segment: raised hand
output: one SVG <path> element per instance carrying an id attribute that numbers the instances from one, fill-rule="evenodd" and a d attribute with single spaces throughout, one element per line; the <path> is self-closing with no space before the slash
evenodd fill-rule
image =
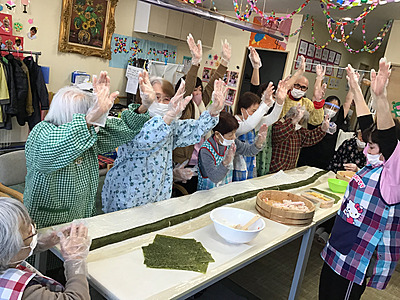
<path id="1" fill-rule="evenodd" d="M 140 95 L 142 100 L 142 104 L 147 110 L 151 105 L 156 99 L 156 94 L 150 82 L 148 73 L 145 69 L 143 72 L 139 73 L 139 81 Z"/>
<path id="2" fill-rule="evenodd" d="M 100 74 L 99 78 L 95 77 L 93 79 L 93 85 L 94 93 L 97 99 L 93 107 L 89 109 L 86 115 L 86 123 L 94 125 L 104 126 L 106 121 L 107 115 L 109 111 L 112 107 L 116 98 L 118 97 L 119 93 L 118 91 L 114 92 L 110 95 L 110 79 L 107 75 L 107 72 L 103 71 Z"/>
<path id="3" fill-rule="evenodd" d="M 305 58 L 302 54 L 302 56 L 300 56 L 300 65 L 298 69 L 295 74 L 297 76 L 301 76 L 305 71 L 306 65 Z"/>
<path id="4" fill-rule="evenodd" d="M 227 40 L 225 39 L 223 42 L 221 39 L 222 55 L 221 53 L 222 58 L 221 63 L 222 64 L 225 66 L 226 66 L 229 64 L 231 57 L 231 47 Z"/>
<path id="5" fill-rule="evenodd" d="M 293 118 L 292 119 L 292 124 L 297 124 L 303 117 L 305 112 L 305 108 L 300 104 L 302 103 L 298 103 L 296 107 L 297 113 L 295 117 Z"/>
<path id="6" fill-rule="evenodd" d="M 222 79 L 219 79 L 214 81 L 214 89 L 212 95 L 212 103 L 209 108 L 208 110 L 209 110 L 210 115 L 214 117 L 219 115 L 219 114 L 222 110 L 224 106 L 225 101 L 228 88 Z"/>
<path id="7" fill-rule="evenodd" d="M 261 99 L 268 107 L 272 107 L 272 106 L 274 102 L 273 95 L 274 91 L 274 87 L 272 82 L 269 82 L 269 83 L 266 89 L 262 95 Z"/>
<path id="8" fill-rule="evenodd" d="M 275 98 L 277 102 L 279 105 L 283 105 L 287 95 L 288 89 L 287 82 L 288 78 L 287 77 L 284 81 L 280 80 L 275 94 Z"/>
<path id="9" fill-rule="evenodd" d="M 360 75 L 358 74 L 350 64 L 348 64 L 347 68 L 346 66 L 347 76 L 346 76 L 350 89 L 354 91 L 360 88 L 358 83 Z"/>
<path id="10" fill-rule="evenodd" d="M 325 75 L 326 70 L 325 66 L 323 66 L 319 64 L 316 67 L 316 71 L 317 79 L 319 80 L 323 80 Z"/>
<path id="11" fill-rule="evenodd" d="M 327 132 L 329 128 L 329 118 L 327 114 L 324 118 L 324 120 L 321 125 L 321 130 L 325 132 Z"/>
<path id="12" fill-rule="evenodd" d="M 236 145 L 234 142 L 227 151 L 225 156 L 222 162 L 222 163 L 226 168 L 233 160 L 235 155 L 236 149 Z"/>
<path id="13" fill-rule="evenodd" d="M 390 65 L 391 64 L 386 61 L 386 58 L 381 58 L 379 64 L 379 70 L 377 75 L 376 72 L 373 68 L 371 71 L 371 90 L 373 94 L 377 97 L 384 96 L 386 96 L 386 88 L 389 81 L 390 73 L 391 75 Z"/>
<path id="14" fill-rule="evenodd" d="M 327 87 L 326 83 L 324 83 L 320 86 L 316 86 L 314 90 L 313 99 L 315 101 L 321 101 L 325 95 Z"/>
<path id="15" fill-rule="evenodd" d="M 199 65 L 202 59 L 202 45 L 201 40 L 198 40 L 197 45 L 195 42 L 193 37 L 189 32 L 189 34 L 187 38 L 187 42 L 192 56 L 192 65 Z"/>
<path id="16" fill-rule="evenodd" d="M 252 65 L 253 69 L 258 69 L 262 67 L 262 63 L 258 53 L 252 46 L 250 46 L 248 47 L 249 51 L 249 58 Z"/>
<path id="17" fill-rule="evenodd" d="M 163 117 L 165 123 L 169 125 L 173 120 L 178 119 L 181 115 L 182 112 L 185 108 L 187 104 L 191 101 L 192 97 L 192 95 L 188 96 L 184 98 L 185 90 L 185 82 L 186 81 L 182 80 L 177 92 L 171 100 L 169 104 L 169 109 L 165 114 Z"/>
<path id="18" fill-rule="evenodd" d="M 263 124 L 260 128 L 259 133 L 258 131 L 257 141 L 255 143 L 257 148 L 261 149 L 266 139 L 268 131 L 268 126 L 265 124 Z"/>

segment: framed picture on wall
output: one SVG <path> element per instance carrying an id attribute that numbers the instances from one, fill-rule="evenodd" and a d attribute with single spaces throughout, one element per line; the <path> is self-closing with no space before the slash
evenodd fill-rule
<path id="1" fill-rule="evenodd" d="M 313 60 L 311 58 L 307 58 L 306 61 L 306 65 L 305 70 L 309 72 L 311 72 L 312 68 L 312 66 Z"/>
<path id="2" fill-rule="evenodd" d="M 313 60 L 312 71 L 314 73 L 316 73 L 316 67 L 319 63 L 320 65 L 320 60 L 315 59 Z"/>
<path id="3" fill-rule="evenodd" d="M 334 77 L 330 77 L 329 80 L 328 87 L 327 85 L 328 89 L 334 89 L 335 87 L 336 79 Z"/>
<path id="4" fill-rule="evenodd" d="M 301 56 L 302 55 L 298 54 L 295 62 L 294 68 L 297 69 L 299 68 L 301 61 Z"/>
<path id="5" fill-rule="evenodd" d="M 329 49 L 323 49 L 322 56 L 322 61 L 327 61 L 328 59 L 329 53 Z"/>
<path id="6" fill-rule="evenodd" d="M 8 35 L 6 36 L 12 35 L 12 28 L 13 24 L 12 19 L 12 15 L 0 13 L 0 34 L 3 35 Z"/>
<path id="7" fill-rule="evenodd" d="M 298 54 L 299 53 L 301 55 L 306 55 L 307 53 L 307 51 L 309 44 L 307 41 L 301 40 L 299 46 Z"/>
<path id="8" fill-rule="evenodd" d="M 338 68 L 336 77 L 340 79 L 343 78 L 344 70 L 346 69 L 342 68 Z"/>
<path id="9" fill-rule="evenodd" d="M 229 76 L 228 80 L 228 84 L 227 84 L 228 86 L 235 87 L 236 89 L 238 78 L 238 72 L 232 71 L 231 70 Z"/>
<path id="10" fill-rule="evenodd" d="M 59 41 L 58 50 L 61 52 L 72 52 L 81 54 L 87 56 L 98 56 L 107 59 L 111 59 L 111 41 L 115 28 L 115 10 L 118 0 L 63 0 L 61 18 Z"/>
<path id="11" fill-rule="evenodd" d="M 333 65 L 329 64 L 327 64 L 326 69 L 326 75 L 328 76 L 332 76 L 333 74 Z"/>
<path id="12" fill-rule="evenodd" d="M 335 65 L 339 65 L 341 60 L 341 55 L 342 57 L 341 53 L 336 53 L 336 55 L 334 63 Z"/>
<path id="13" fill-rule="evenodd" d="M 307 56 L 313 58 L 315 53 L 315 45 L 311 44 L 308 45 Z"/>
<path id="14" fill-rule="evenodd" d="M 315 53 L 314 58 L 319 59 L 323 58 L 322 57 L 322 53 L 323 49 L 321 48 L 317 48 L 315 51 Z"/>
<path id="15" fill-rule="evenodd" d="M 233 105 L 236 93 L 236 90 L 229 88 L 228 89 L 228 90 L 226 98 L 225 103 L 227 106 L 231 106 Z"/>
<path id="16" fill-rule="evenodd" d="M 336 55 L 336 52 L 331 50 L 330 49 L 328 60 L 329 63 L 334 63 Z"/>
<path id="17" fill-rule="evenodd" d="M 211 77 L 211 68 L 207 67 L 204 67 L 202 75 L 202 81 L 205 82 L 209 82 L 209 81 Z"/>

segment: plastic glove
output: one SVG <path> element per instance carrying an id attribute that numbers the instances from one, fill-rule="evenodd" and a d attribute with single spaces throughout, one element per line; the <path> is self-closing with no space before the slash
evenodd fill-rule
<path id="1" fill-rule="evenodd" d="M 214 81 L 214 89 L 212 95 L 212 103 L 208 108 L 210 115 L 214 117 L 218 116 L 224 107 L 224 105 L 228 88 L 222 79 L 219 79 Z"/>
<path id="2" fill-rule="evenodd" d="M 60 242 L 60 238 L 58 235 L 59 232 L 64 233 L 68 235 L 71 229 L 71 225 L 68 225 L 60 229 L 56 229 L 48 230 L 45 232 L 38 235 L 37 248 L 36 246 L 35 251 L 40 252 L 46 251 L 47 250 L 55 246 Z"/>
<path id="3" fill-rule="evenodd" d="M 299 102 L 296 107 L 297 111 L 297 115 L 292 119 L 292 124 L 298 124 L 303 117 L 305 112 L 305 109 Z"/>
<path id="4" fill-rule="evenodd" d="M 384 57 L 380 59 L 379 66 L 379 70 L 377 74 L 373 68 L 371 71 L 371 92 L 373 96 L 374 99 L 381 96 L 386 97 L 387 92 L 386 90 L 391 72 L 390 67 L 390 62 L 387 62 L 385 57 Z"/>
<path id="5" fill-rule="evenodd" d="M 259 132 L 258 133 L 257 139 L 255 143 L 257 148 L 260 149 L 262 148 L 265 142 L 267 136 L 268 130 L 268 126 L 265 124 L 263 124 L 260 128 Z"/>
<path id="6" fill-rule="evenodd" d="M 89 249 L 91 244 L 91 240 L 88 236 L 88 228 L 83 224 L 78 224 L 74 221 L 71 225 L 70 233 L 66 235 L 60 231 L 58 234 L 60 238 L 61 253 L 64 259 L 65 263 L 65 275 L 67 279 L 74 275 L 82 274 L 85 275 L 87 274 L 86 265 L 85 259 L 88 257 Z"/>
<path id="7" fill-rule="evenodd" d="M 353 68 L 349 63 L 348 66 L 346 68 L 347 74 L 346 78 L 348 82 L 350 89 L 353 91 L 359 88 L 359 84 L 358 83 L 360 76 Z"/>
<path id="8" fill-rule="evenodd" d="M 174 96 L 171 100 L 169 104 L 169 110 L 167 111 L 163 117 L 164 122 L 169 125 L 174 120 L 179 119 L 181 115 L 187 104 L 191 101 L 192 97 L 192 95 L 188 96 L 184 98 L 185 90 L 185 81 L 181 79 L 181 83 L 179 88 Z"/>
<path id="9" fill-rule="evenodd" d="M 231 47 L 227 40 L 226 39 L 223 41 L 221 40 L 222 53 L 221 56 L 221 64 L 224 64 L 222 65 L 227 66 L 229 64 L 231 57 Z"/>
<path id="10" fill-rule="evenodd" d="M 258 53 L 252 46 L 250 46 L 248 47 L 249 51 L 249 58 L 252 65 L 253 69 L 258 69 L 262 67 L 262 63 Z"/>
<path id="11" fill-rule="evenodd" d="M 139 81 L 140 95 L 142 102 L 142 104 L 147 110 L 151 105 L 156 99 L 156 94 L 150 82 L 148 73 L 145 69 L 143 72 L 139 73 Z"/>
<path id="12" fill-rule="evenodd" d="M 274 103 L 273 95 L 274 91 L 274 87 L 272 82 L 269 82 L 269 83 L 266 89 L 262 95 L 261 99 L 268 107 L 272 107 Z"/>
<path id="13" fill-rule="evenodd" d="M 279 105 L 283 105 L 285 101 L 287 95 L 288 89 L 287 82 L 289 79 L 289 77 L 287 77 L 284 81 L 280 80 L 275 94 L 275 98 L 277 102 Z"/>
<path id="14" fill-rule="evenodd" d="M 318 102 L 322 101 L 325 95 L 327 87 L 326 83 L 323 83 L 320 87 L 316 87 L 314 91 L 313 100 L 314 101 L 318 101 Z"/>
<path id="15" fill-rule="evenodd" d="M 233 161 L 235 155 L 236 149 L 236 145 L 234 142 L 227 151 L 224 158 L 222 162 L 223 166 L 228 167 Z"/>
<path id="16" fill-rule="evenodd" d="M 107 72 L 101 71 L 99 78 L 93 75 L 93 85 L 94 93 L 96 96 L 96 101 L 88 111 L 86 115 L 86 121 L 88 124 L 100 126 L 104 127 L 105 125 L 109 110 L 111 109 L 113 105 L 115 100 L 119 94 L 119 91 L 110 94 L 110 79 L 107 75 Z"/>
<path id="17" fill-rule="evenodd" d="M 346 163 L 348 164 L 343 164 L 344 167 L 346 171 L 349 171 L 358 172 L 359 169 L 357 165 L 353 163 Z"/>
<path id="18" fill-rule="evenodd" d="M 202 45 L 201 40 L 198 40 L 197 45 L 196 44 L 192 35 L 190 32 L 187 38 L 187 43 L 189 47 L 192 57 L 192 62 L 191 60 L 192 65 L 199 65 L 202 59 Z"/>
<path id="19" fill-rule="evenodd" d="M 326 67 L 319 64 L 316 67 L 316 73 L 317 77 L 316 78 L 317 80 L 321 80 L 321 82 L 324 78 L 326 70 Z"/>
<path id="20" fill-rule="evenodd" d="M 325 132 L 327 132 L 329 128 L 329 118 L 327 114 L 324 118 L 324 120 L 321 125 L 321 130 Z"/>
<path id="21" fill-rule="evenodd" d="M 187 160 L 181 164 L 178 164 L 173 170 L 173 178 L 174 182 L 181 182 L 185 183 L 192 178 L 195 174 L 191 168 L 185 168 L 185 167 L 189 161 L 190 160 Z"/>

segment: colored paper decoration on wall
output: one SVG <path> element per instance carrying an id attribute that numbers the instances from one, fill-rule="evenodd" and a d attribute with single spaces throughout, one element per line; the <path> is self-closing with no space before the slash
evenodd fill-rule
<path id="1" fill-rule="evenodd" d="M 122 68 L 126 68 L 128 64 L 133 62 L 134 59 L 144 59 L 167 62 L 168 63 L 176 63 L 177 47 L 168 44 L 155 42 L 124 35 L 113 34 L 111 45 L 112 57 L 109 63 L 109 67 Z"/>
<path id="2" fill-rule="evenodd" d="M 255 16 L 253 22 L 256 24 L 261 24 L 261 25 L 271 29 L 276 30 L 284 34 L 284 41 L 279 41 L 267 35 L 263 34 L 255 33 L 251 33 L 249 44 L 249 46 L 257 47 L 261 48 L 272 49 L 286 50 L 288 39 L 290 32 L 292 21 L 292 19 L 288 19 L 280 22 L 276 21 L 272 22 L 268 22 L 264 19 L 258 16 Z"/>

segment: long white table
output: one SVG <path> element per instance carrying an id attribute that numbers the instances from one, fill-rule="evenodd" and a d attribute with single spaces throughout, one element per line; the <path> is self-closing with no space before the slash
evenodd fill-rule
<path id="1" fill-rule="evenodd" d="M 294 299 L 298 297 L 309 255 L 313 238 L 317 225 L 333 216 L 340 206 L 340 201 L 331 208 L 325 209 L 317 208 L 312 224 L 305 226 L 287 226 L 264 218 L 266 225 L 265 229 L 250 243 L 241 245 L 233 245 L 225 242 L 215 231 L 208 213 L 189 221 L 94 250 L 89 253 L 88 260 L 89 283 L 107 299 L 184 299 L 194 294 L 297 238 L 302 237 L 302 241 L 290 292 L 289 299 Z M 178 198 L 174 198 L 140 207 L 94 217 L 86 219 L 89 226 L 89 234 L 95 238 L 146 224 L 202 206 L 212 199 L 220 199 L 227 196 L 279 184 L 291 183 L 306 179 L 321 170 L 314 168 L 305 167 L 296 169 L 232 184 Z M 148 268 L 143 264 L 144 260 L 141 247 L 152 242 L 156 234 L 162 234 L 180 237 L 192 237 L 201 242 L 214 258 L 216 262 L 210 264 L 206 274 L 187 271 L 155 269 Z M 333 178 L 335 173 L 328 173 L 312 184 L 291 190 L 290 192 L 299 193 L 312 187 L 328 191 L 327 178 Z M 229 205 L 255 212 L 255 197 Z M 54 253 L 59 254 L 58 249 L 53 249 Z"/>

